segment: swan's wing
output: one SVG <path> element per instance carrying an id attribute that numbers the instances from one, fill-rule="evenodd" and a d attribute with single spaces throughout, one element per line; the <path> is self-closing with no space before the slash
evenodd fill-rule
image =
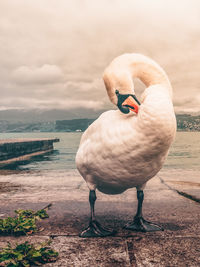
<path id="1" fill-rule="evenodd" d="M 120 111 L 116 110 L 112 110 L 102 114 L 96 121 L 89 126 L 82 136 L 79 149 L 78 150 L 76 158 L 77 169 L 83 168 L 83 166 L 90 168 L 92 164 L 99 164 L 100 161 L 107 161 L 112 160 L 120 158 L 119 154 L 128 153 L 137 146 L 137 132 L 136 128 L 137 120 L 133 113 L 128 116 L 124 116 Z"/>

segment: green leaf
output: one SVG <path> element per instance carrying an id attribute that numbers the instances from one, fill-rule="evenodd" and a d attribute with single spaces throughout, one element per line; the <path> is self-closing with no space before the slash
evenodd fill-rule
<path id="1" fill-rule="evenodd" d="M 7 247 L 6 247 L 0 250 L 0 261 L 1 265 L 0 266 L 7 266 L 24 267 L 28 267 L 32 265 L 42 265 L 48 262 L 53 262 L 57 260 L 58 256 L 58 252 L 55 251 L 51 248 L 46 246 L 47 242 L 34 245 L 29 243 L 26 240 L 26 242 L 19 244 L 18 244 L 13 248 L 9 243 Z"/>
<path id="2" fill-rule="evenodd" d="M 45 209 L 42 209 L 35 212 L 35 211 L 28 209 L 30 210 L 28 210 L 19 209 L 14 211 L 17 215 L 17 217 L 9 217 L 2 219 L 0 219 L 0 234 L 9 235 L 7 234 L 20 235 L 30 234 L 37 231 L 36 221 L 39 219 L 44 219 L 49 217 Z"/>
<path id="3" fill-rule="evenodd" d="M 40 210 L 39 210 L 34 214 L 37 216 L 42 219 L 48 218 L 49 216 L 46 211 L 47 210 L 42 209 Z"/>

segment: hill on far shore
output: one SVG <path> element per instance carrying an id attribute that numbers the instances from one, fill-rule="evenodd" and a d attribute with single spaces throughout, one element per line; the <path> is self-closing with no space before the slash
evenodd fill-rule
<path id="1" fill-rule="evenodd" d="M 87 117 L 77 117 L 80 116 L 71 112 L 60 110 L 56 110 L 46 111 L 40 112 L 36 110 L 33 112 L 29 111 L 27 114 L 25 111 L 18 111 L 15 115 L 13 110 L 10 110 L 10 112 L 7 112 L 4 118 L 4 112 L 0 110 L 0 132 L 4 133 L 7 132 L 62 132 L 85 131 L 87 128 L 99 115 L 98 113 L 102 113 L 103 112 L 90 112 Z M 180 131 L 200 131 L 200 115 L 180 114 L 176 114 L 177 122 L 177 129 Z M 85 116 L 84 112 L 81 116 Z"/>

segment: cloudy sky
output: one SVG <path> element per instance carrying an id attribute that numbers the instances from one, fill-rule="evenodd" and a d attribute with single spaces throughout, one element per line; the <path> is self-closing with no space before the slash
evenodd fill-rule
<path id="1" fill-rule="evenodd" d="M 0 89 L 1 93 L 0 104 L 0 110 L 13 109 L 64 109 L 68 110 L 82 108 L 89 108 L 97 111 L 103 109 L 112 108 L 105 91 L 101 73 L 113 58 L 125 52 L 139 52 L 151 57 L 157 61 L 167 72 L 174 88 L 174 105 L 177 112 L 200 112 L 200 0 L 105 0 L 0 0 Z M 136 90 L 138 96 L 144 90 L 144 86 L 137 81 Z"/>

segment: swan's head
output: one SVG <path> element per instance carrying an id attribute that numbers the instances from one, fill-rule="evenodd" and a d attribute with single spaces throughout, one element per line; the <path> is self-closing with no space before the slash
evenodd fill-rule
<path id="1" fill-rule="evenodd" d="M 118 100 L 118 101 L 117 105 L 120 111 L 126 114 L 130 112 L 130 110 L 136 112 L 134 113 L 138 113 L 138 111 L 140 103 L 136 97 L 135 95 L 131 94 L 120 94 L 118 90 L 115 91 L 115 92 L 117 96 Z"/>
<path id="2" fill-rule="evenodd" d="M 128 113 L 131 111 L 129 110 L 136 112 L 134 113 L 138 113 L 138 108 L 140 104 L 134 93 L 134 87 L 132 78 L 128 72 L 117 71 L 115 70 L 114 72 L 106 69 L 103 75 L 103 78 L 108 95 L 112 103 L 116 105 L 122 113 Z"/>

